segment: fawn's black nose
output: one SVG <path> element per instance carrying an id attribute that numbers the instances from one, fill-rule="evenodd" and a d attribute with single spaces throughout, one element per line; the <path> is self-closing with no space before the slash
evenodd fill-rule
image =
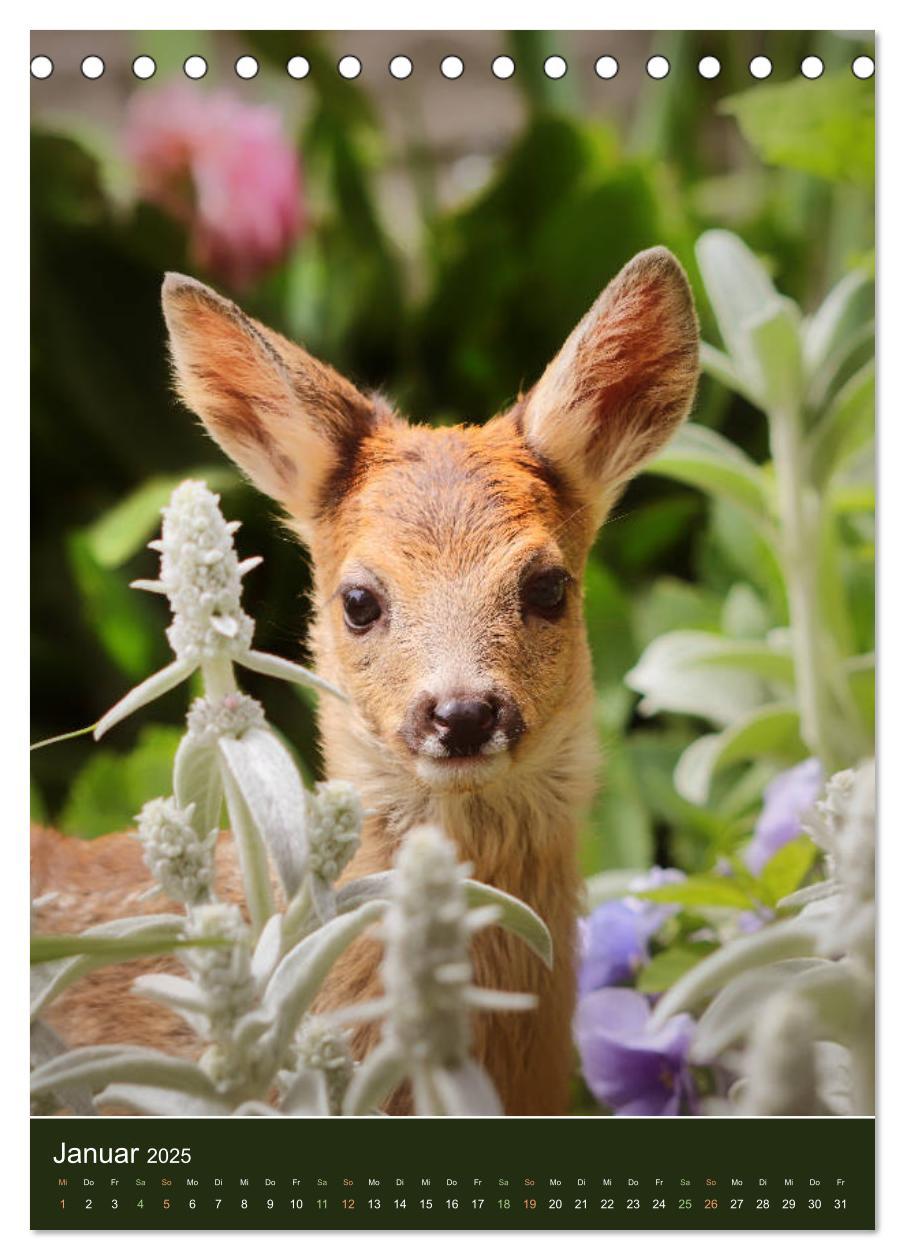
<path id="1" fill-rule="evenodd" d="M 493 732 L 497 724 L 498 707 L 493 696 L 468 695 L 445 698 L 435 705 L 430 719 L 445 749 L 453 756 L 466 756 L 477 752 Z"/>

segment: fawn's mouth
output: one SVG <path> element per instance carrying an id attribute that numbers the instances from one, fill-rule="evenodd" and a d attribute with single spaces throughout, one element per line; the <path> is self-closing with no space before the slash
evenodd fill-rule
<path id="1" fill-rule="evenodd" d="M 455 755 L 450 754 L 438 755 L 424 751 L 414 757 L 415 772 L 421 780 L 432 787 L 447 792 L 464 792 L 474 790 L 497 778 L 511 762 L 507 748 L 486 747 L 469 754 Z"/>

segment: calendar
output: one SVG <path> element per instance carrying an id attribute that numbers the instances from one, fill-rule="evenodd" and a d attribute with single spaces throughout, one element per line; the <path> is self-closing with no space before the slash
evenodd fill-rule
<path id="1" fill-rule="evenodd" d="M 34 1124 L 32 1225 L 42 1229 L 619 1229 L 745 1229 L 864 1230 L 873 1228 L 873 1124 L 869 1121 L 734 1120 L 705 1125 L 528 1119 L 513 1126 L 487 1121 L 419 1121 L 412 1126 L 353 1121 L 354 1139 L 329 1122 L 248 1121 L 240 1128 L 204 1121 Z"/>
<path id="2" fill-rule="evenodd" d="M 876 903 L 875 624 L 875 36 L 860 30 L 87 30 L 34 30 L 31 43 L 32 667 L 30 1026 L 31 1221 L 33 1230 L 864 1231 L 875 1228 Z"/>

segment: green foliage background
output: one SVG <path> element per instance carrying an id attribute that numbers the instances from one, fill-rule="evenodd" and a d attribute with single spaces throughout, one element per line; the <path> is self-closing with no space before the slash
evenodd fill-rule
<path id="1" fill-rule="evenodd" d="M 532 31 L 509 37 L 527 107 L 523 131 L 497 160 L 488 182 L 465 204 L 440 207 L 431 155 L 414 143 L 405 158 L 422 220 L 405 248 L 383 222 L 377 187 L 389 144 L 376 107 L 360 87 L 339 77 L 324 39 L 299 33 L 249 32 L 242 39 L 277 82 L 294 52 L 309 58 L 305 120 L 298 137 L 313 225 L 285 264 L 241 300 L 254 314 L 290 334 L 363 385 L 378 386 L 415 418 L 483 421 L 534 379 L 609 278 L 639 249 L 664 242 L 681 257 L 696 289 L 705 339 L 719 344 L 694 258 L 693 241 L 708 227 L 732 228 L 764 260 L 777 286 L 807 311 L 852 267 L 873 268 L 873 83 L 856 80 L 848 67 L 866 43 L 829 34 L 669 33 L 657 43 L 673 63 L 668 79 L 656 83 L 638 69 L 630 113 L 587 110 L 570 76 L 554 83 L 537 70 L 557 40 Z M 129 686 L 167 661 L 164 608 L 126 584 L 154 567 L 143 547 L 175 480 L 201 474 L 222 493 L 228 516 L 242 518 L 241 550 L 267 559 L 246 581 L 247 605 L 258 621 L 257 646 L 294 658 L 306 627 L 307 560 L 282 529 L 275 507 L 242 483 L 170 395 L 158 296 L 163 270 L 192 270 L 181 229 L 149 205 L 124 203 L 114 136 L 97 137 L 70 118 L 68 125 L 36 126 L 33 147 L 33 737 L 37 740 L 90 724 Z M 644 720 L 625 678 L 652 640 L 675 628 L 755 636 L 788 622 L 784 588 L 770 556 L 740 509 L 661 476 L 645 475 L 633 485 L 598 540 L 588 575 L 587 608 L 609 785 L 585 831 L 585 870 L 645 867 L 655 860 L 703 872 L 749 833 L 764 784 L 780 765 L 773 756 L 719 775 L 705 807 L 679 796 L 672 779 L 678 757 L 710 725 L 703 717 L 662 714 Z M 152 728 L 126 722 L 99 751 L 86 738 L 41 749 L 33 762 L 33 814 L 86 838 L 125 827 L 146 798 L 165 792 L 184 696 L 159 701 Z M 760 464 L 769 456 L 763 416 L 745 399 L 705 376 L 694 419 L 732 439 Z M 846 588 L 852 615 L 853 655 L 873 648 L 872 534 L 860 516 L 847 517 Z M 320 768 L 311 700 L 279 683 L 256 680 L 269 715 L 296 749 L 310 779 Z M 161 75 L 177 73 L 185 34 L 154 33 Z M 767 52 L 776 67 L 769 82 L 757 85 L 746 68 L 755 52 Z M 852 368 L 870 355 L 872 331 L 866 317 L 851 345 Z M 828 68 L 814 83 L 797 73 L 802 56 L 817 52 Z M 705 52 L 719 56 L 724 71 L 710 82 L 695 72 Z"/>

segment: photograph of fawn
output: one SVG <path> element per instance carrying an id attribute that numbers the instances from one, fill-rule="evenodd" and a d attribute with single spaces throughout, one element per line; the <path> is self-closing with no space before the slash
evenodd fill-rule
<path id="1" fill-rule="evenodd" d="M 42 32 L 33 62 L 34 624 L 32 1103 L 34 1115 L 283 1116 L 872 1115 L 874 1086 L 873 97 L 871 41 L 850 34 L 754 33 L 228 33 L 159 32 L 146 49 L 137 32 Z M 474 69 L 469 81 L 442 69 L 438 48 Z M 78 74 L 90 43 L 103 71 Z M 812 82 L 802 59 L 819 52 L 823 73 Z M 425 72 L 399 76 L 397 52 Z"/>

